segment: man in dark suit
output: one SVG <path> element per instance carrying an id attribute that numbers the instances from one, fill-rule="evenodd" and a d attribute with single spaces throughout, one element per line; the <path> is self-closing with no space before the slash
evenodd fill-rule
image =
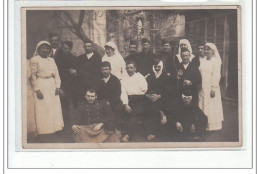
<path id="1" fill-rule="evenodd" d="M 106 61 L 101 63 L 101 70 L 102 78 L 100 81 L 97 93 L 98 95 L 98 99 L 104 101 L 111 107 L 113 111 L 117 106 L 118 105 L 122 104 L 120 97 L 121 93 L 121 86 L 120 81 L 117 77 L 112 74 L 111 73 L 111 64 L 108 62 Z"/>
<path id="2" fill-rule="evenodd" d="M 137 68 L 137 72 L 141 73 L 144 77 L 148 77 L 146 76 L 152 72 L 153 59 L 156 57 L 155 54 L 151 51 L 150 50 L 150 42 L 147 38 L 143 38 L 142 41 L 142 52 L 138 53 L 137 56 L 136 60 Z"/>
<path id="3" fill-rule="evenodd" d="M 77 88 L 75 88 L 75 87 L 77 83 L 77 79 L 73 70 L 70 69 L 75 69 L 76 62 L 76 58 L 71 52 L 73 45 L 74 44 L 70 41 L 63 41 L 61 45 L 61 49 L 60 51 L 56 53 L 55 60 L 59 73 L 61 81 L 61 88 L 64 92 L 61 96 L 61 103 L 64 122 L 65 126 L 64 129 L 68 130 L 69 129 L 70 131 L 70 125 L 71 125 L 69 113 L 70 103 L 70 100 L 75 108 L 77 104 Z"/>
<path id="4" fill-rule="evenodd" d="M 100 80 L 99 86 L 97 92 L 98 99 L 107 103 L 107 104 L 112 110 L 115 116 L 115 118 L 116 128 L 120 130 L 123 135 L 126 122 L 125 113 L 123 105 L 120 97 L 121 95 L 121 84 L 119 79 L 111 73 L 111 64 L 106 61 L 101 63 L 101 71 L 102 77 Z"/>
<path id="5" fill-rule="evenodd" d="M 164 66 L 164 71 L 168 73 L 172 71 L 173 67 L 172 68 L 173 64 L 173 61 L 174 57 L 172 52 L 171 50 L 171 46 L 169 41 L 165 39 L 163 40 L 162 41 L 161 51 L 158 53 L 157 57 L 163 62 Z"/>
<path id="6" fill-rule="evenodd" d="M 187 89 L 190 90 L 193 98 L 193 104 L 197 106 L 198 104 L 198 92 L 201 85 L 201 75 L 198 68 L 194 63 L 190 62 L 190 53 L 188 49 L 186 48 L 182 48 L 181 50 L 181 54 L 182 62 L 179 64 L 177 77 L 178 79 L 178 86 L 180 91 L 187 90 Z"/>
<path id="7" fill-rule="evenodd" d="M 204 49 L 205 43 L 199 43 L 197 47 L 197 53 L 196 57 L 192 60 L 192 64 L 193 63 L 199 67 L 202 61 L 206 60 L 205 52 Z"/>
<path id="8" fill-rule="evenodd" d="M 77 76 L 79 80 L 80 86 L 79 90 L 80 92 L 80 96 L 83 97 L 85 90 L 90 88 L 95 90 L 97 89 L 100 77 L 100 66 L 102 61 L 100 56 L 93 50 L 93 42 L 90 40 L 88 40 L 84 42 L 84 46 L 85 54 L 80 55 L 77 59 L 77 63 L 76 70 Z"/>
<path id="9" fill-rule="evenodd" d="M 126 58 L 125 56 L 125 62 L 131 61 L 135 61 L 136 63 L 137 53 L 138 55 L 137 48 L 137 42 L 133 40 L 131 40 L 129 46 L 129 54 Z"/>

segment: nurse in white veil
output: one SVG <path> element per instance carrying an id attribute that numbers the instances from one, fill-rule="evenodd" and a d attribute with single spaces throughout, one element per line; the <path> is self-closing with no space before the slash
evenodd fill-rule
<path id="1" fill-rule="evenodd" d="M 124 59 L 118 51 L 116 44 L 113 42 L 107 42 L 105 46 L 105 50 L 106 52 L 102 59 L 102 62 L 106 61 L 110 63 L 111 65 L 111 74 L 115 75 L 120 81 L 125 75 L 126 77 L 127 73 L 125 67 L 126 67 Z"/>
<path id="2" fill-rule="evenodd" d="M 222 122 L 224 119 L 223 115 L 223 111 L 221 97 L 220 88 L 219 84 L 221 76 L 221 66 L 222 62 L 218 51 L 216 46 L 214 44 L 210 43 L 206 43 L 205 46 L 205 52 L 207 57 L 205 61 L 201 64 L 199 68 L 202 78 L 202 87 L 200 92 L 199 93 L 199 106 L 200 108 L 205 114 L 208 118 L 208 123 L 207 130 L 209 131 L 218 130 L 222 129 Z"/>

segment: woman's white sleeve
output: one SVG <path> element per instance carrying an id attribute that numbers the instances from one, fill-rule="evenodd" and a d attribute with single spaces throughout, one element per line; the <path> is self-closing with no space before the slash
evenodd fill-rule
<path id="1" fill-rule="evenodd" d="M 123 79 L 127 76 L 126 65 L 126 64 L 123 58 L 120 60 L 122 60 L 121 63 L 121 73 L 122 71 L 121 75 L 121 79 Z"/>
<path id="2" fill-rule="evenodd" d="M 217 62 L 215 62 L 212 73 L 211 85 L 211 89 L 213 90 L 219 87 L 219 84 L 221 76 L 221 64 Z"/>
<path id="3" fill-rule="evenodd" d="M 32 84 L 34 91 L 36 91 L 40 90 L 37 80 L 38 64 L 38 62 L 36 58 L 32 58 L 30 59 L 31 73 L 32 73 L 31 78 Z"/>
<path id="4" fill-rule="evenodd" d="M 54 69 L 55 67 L 54 72 L 55 70 L 55 77 L 54 75 L 56 86 L 56 88 L 60 88 L 61 84 L 61 82 L 58 70 L 57 66 L 53 58 Z"/>
<path id="5" fill-rule="evenodd" d="M 121 80 L 121 97 L 120 95 L 121 99 L 121 100 L 123 104 L 124 105 L 129 103 L 128 96 L 126 89 L 123 82 Z"/>

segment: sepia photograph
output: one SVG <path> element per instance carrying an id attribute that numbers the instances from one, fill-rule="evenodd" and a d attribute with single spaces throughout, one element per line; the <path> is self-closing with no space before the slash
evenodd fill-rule
<path id="1" fill-rule="evenodd" d="M 242 78 L 241 67 L 241 41 L 240 6 L 204 6 L 184 7 L 175 7 L 43 7 L 22 7 L 21 12 L 21 57 L 22 73 L 22 145 L 24 149 L 66 149 L 71 148 L 86 149 L 159 148 L 179 148 L 242 147 L 242 115 L 241 82 Z"/>

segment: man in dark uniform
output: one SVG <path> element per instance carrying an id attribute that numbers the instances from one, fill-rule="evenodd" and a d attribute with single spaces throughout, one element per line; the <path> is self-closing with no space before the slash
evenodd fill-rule
<path id="1" fill-rule="evenodd" d="M 61 81 L 61 87 L 62 91 L 64 91 L 63 95 L 61 95 L 61 103 L 64 122 L 65 126 L 64 129 L 68 130 L 69 129 L 70 131 L 70 123 L 71 125 L 69 113 L 70 104 L 70 100 L 71 100 L 74 107 L 77 105 L 77 90 L 75 87 L 76 83 L 77 85 L 77 80 L 74 71 L 71 69 L 75 69 L 76 63 L 76 58 L 71 52 L 71 51 L 73 47 L 73 43 L 70 41 L 63 41 L 61 45 L 61 51 L 57 52 L 55 58 L 55 62 L 57 66 L 59 73 Z"/>
<path id="2" fill-rule="evenodd" d="M 144 77 L 147 77 L 148 74 L 151 73 L 152 70 L 153 60 L 156 56 L 155 55 L 151 50 L 150 52 L 150 42 L 147 38 L 143 38 L 142 41 L 142 52 L 138 53 L 137 56 L 136 60 L 137 68 L 137 72 L 141 73 Z"/>
<path id="3" fill-rule="evenodd" d="M 116 128 L 120 130 L 123 135 L 124 133 L 124 132 L 126 121 L 124 108 L 120 96 L 121 98 L 121 84 L 119 79 L 111 73 L 111 64 L 106 61 L 101 63 L 101 71 L 102 77 L 100 81 L 97 93 L 98 95 L 98 99 L 107 103 L 111 108 L 115 116 L 115 120 Z"/>
<path id="4" fill-rule="evenodd" d="M 172 52 L 171 50 L 171 46 L 169 41 L 165 39 L 163 41 L 162 39 L 162 44 L 161 51 L 158 53 L 157 58 L 158 58 L 163 62 L 164 66 L 164 71 L 168 73 L 172 70 L 173 62 L 174 57 Z"/>
<path id="5" fill-rule="evenodd" d="M 133 40 L 131 40 L 129 46 L 129 54 L 126 58 L 125 56 L 125 62 L 130 61 L 135 61 L 136 63 L 137 53 L 138 55 L 137 48 L 137 42 Z"/>
<path id="6" fill-rule="evenodd" d="M 80 86 L 79 89 L 81 98 L 86 90 L 87 89 L 91 88 L 96 90 L 97 89 L 100 77 L 100 66 L 102 61 L 100 56 L 96 53 L 93 50 L 93 44 L 91 40 L 88 40 L 84 42 L 84 46 L 85 54 L 83 54 L 78 57 L 76 71 L 78 79 L 79 79 Z"/>

